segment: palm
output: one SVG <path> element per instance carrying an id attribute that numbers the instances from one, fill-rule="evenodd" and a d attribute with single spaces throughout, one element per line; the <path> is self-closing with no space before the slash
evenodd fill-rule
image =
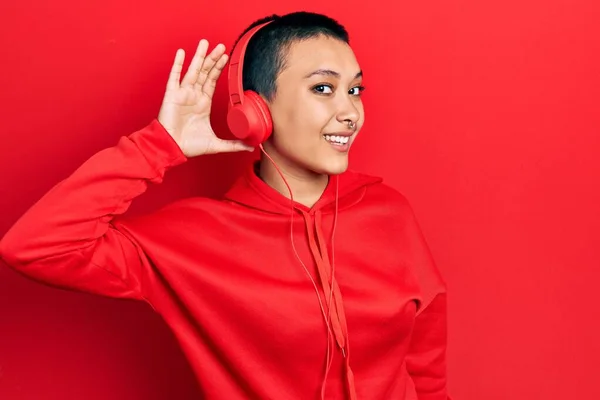
<path id="1" fill-rule="evenodd" d="M 216 46 L 210 54 L 206 56 L 208 44 L 205 40 L 201 40 L 195 55 L 184 78 L 180 81 L 181 72 L 184 58 L 184 50 L 178 50 L 170 75 L 158 119 L 180 147 L 186 156 L 191 157 L 206 154 L 231 151 L 253 150 L 241 142 L 233 140 L 228 141 L 218 138 L 212 128 L 210 121 L 210 114 L 216 82 L 227 62 L 227 56 L 224 52 L 224 46 L 220 45 Z"/>

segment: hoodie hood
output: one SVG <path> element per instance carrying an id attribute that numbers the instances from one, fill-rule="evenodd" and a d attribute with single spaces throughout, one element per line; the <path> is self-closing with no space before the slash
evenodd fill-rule
<path id="1" fill-rule="evenodd" d="M 363 174 L 352 170 L 348 170 L 340 175 L 332 176 L 320 198 L 311 208 L 294 201 L 294 209 L 309 213 L 319 211 L 324 214 L 336 212 L 336 196 L 338 201 L 338 211 L 345 209 L 359 202 L 365 194 L 368 186 L 382 182 L 382 178 Z M 247 207 L 275 214 L 290 214 L 290 199 L 279 192 L 260 179 L 255 171 L 257 164 L 252 163 L 225 194 L 225 199 Z M 338 181 L 336 190 L 336 178 Z"/>

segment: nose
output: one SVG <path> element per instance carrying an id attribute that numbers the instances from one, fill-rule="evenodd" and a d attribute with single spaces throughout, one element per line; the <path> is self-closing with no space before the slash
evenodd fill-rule
<path id="1" fill-rule="evenodd" d="M 339 103 L 337 117 L 338 122 L 345 124 L 350 124 L 350 126 L 356 126 L 360 118 L 360 109 L 356 103 L 360 100 L 350 95 L 345 94 L 341 96 Z"/>

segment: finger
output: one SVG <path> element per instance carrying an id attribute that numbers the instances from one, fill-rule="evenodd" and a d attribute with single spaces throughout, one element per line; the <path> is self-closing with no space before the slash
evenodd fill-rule
<path id="1" fill-rule="evenodd" d="M 213 96 L 216 88 L 217 81 L 222 72 L 223 71 L 228 60 L 228 54 L 223 54 L 210 71 L 204 84 L 202 87 L 202 92 L 210 98 L 214 97 Z"/>
<path id="2" fill-rule="evenodd" d="M 254 148 L 245 144 L 245 143 L 239 140 L 229 140 L 217 139 L 212 148 L 215 152 L 219 153 L 224 152 L 232 152 L 247 151 L 251 152 L 254 151 Z"/>
<path id="3" fill-rule="evenodd" d="M 178 49 L 176 53 L 175 59 L 170 72 L 167 84 L 167 89 L 171 89 L 178 88 L 180 83 L 180 78 L 184 60 L 185 58 L 185 51 L 182 49 Z"/>
<path id="4" fill-rule="evenodd" d="M 200 68 L 198 76 L 196 82 L 197 87 L 201 88 L 205 82 L 209 74 L 212 69 L 218 62 L 222 56 L 225 52 L 225 46 L 222 44 L 218 44 L 204 60 Z"/>
<path id="5" fill-rule="evenodd" d="M 195 54 L 192 60 L 187 72 L 182 81 L 182 85 L 192 85 L 196 82 L 205 58 L 209 43 L 206 39 L 202 39 L 198 44 Z"/>

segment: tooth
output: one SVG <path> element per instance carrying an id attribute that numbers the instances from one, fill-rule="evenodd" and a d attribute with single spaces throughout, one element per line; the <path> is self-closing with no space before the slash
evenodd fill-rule
<path id="1" fill-rule="evenodd" d="M 349 142 L 349 137 L 344 136 L 324 135 L 322 136 L 328 141 L 333 142 L 331 143 L 345 144 Z"/>

